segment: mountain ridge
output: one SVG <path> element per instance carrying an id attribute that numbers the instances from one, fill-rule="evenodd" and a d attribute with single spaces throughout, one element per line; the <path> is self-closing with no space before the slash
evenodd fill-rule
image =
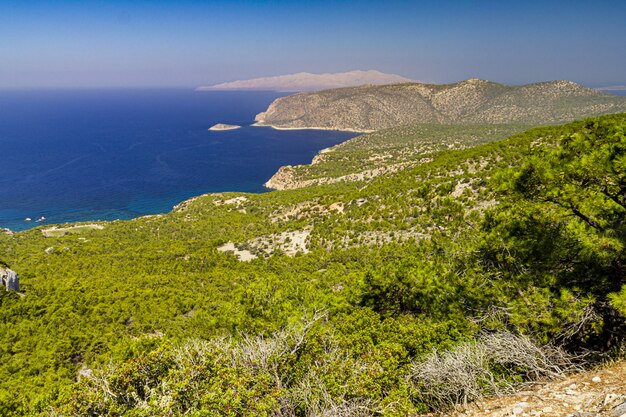
<path id="1" fill-rule="evenodd" d="M 476 78 L 472 78 L 458 83 L 447 84 L 404 83 L 379 86 L 362 86 L 311 92 L 304 92 L 276 99 L 265 112 L 259 113 L 255 119 L 257 125 L 285 129 L 325 128 L 332 130 L 350 130 L 368 132 L 398 126 L 420 123 L 461 124 L 501 123 L 552 124 L 574 120 L 581 117 L 626 111 L 626 98 L 607 94 L 565 80 L 542 82 L 517 86 L 510 86 Z"/>
<path id="2" fill-rule="evenodd" d="M 382 85 L 414 81 L 404 77 L 393 74 L 387 74 L 374 70 L 363 71 L 359 70 L 355 70 L 341 73 L 329 73 L 317 74 L 305 72 L 284 75 L 232 81 L 209 86 L 200 86 L 195 90 L 200 91 L 227 90 L 268 90 L 282 92 L 296 92 L 315 91 L 327 89 L 356 86 L 366 84 Z"/>

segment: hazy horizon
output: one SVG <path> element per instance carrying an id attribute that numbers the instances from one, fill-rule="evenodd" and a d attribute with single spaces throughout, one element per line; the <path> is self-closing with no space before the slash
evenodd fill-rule
<path id="1" fill-rule="evenodd" d="M 115 1 L 81 1 L 62 0 L 54 3 L 43 1 L 2 1 L 0 8 L 0 89 L 97 88 L 189 88 L 238 80 L 302 72 L 329 73 L 372 69 L 427 82 L 448 83 L 475 77 L 508 84 L 523 84 L 540 81 L 566 79 L 593 87 L 626 84 L 626 55 L 621 53 L 626 36 L 626 1 L 599 1 L 591 5 L 581 1 L 531 1 L 519 4 L 491 1 L 474 2 L 466 1 L 423 2 L 417 1 L 329 1 L 307 2 L 285 1 Z"/>

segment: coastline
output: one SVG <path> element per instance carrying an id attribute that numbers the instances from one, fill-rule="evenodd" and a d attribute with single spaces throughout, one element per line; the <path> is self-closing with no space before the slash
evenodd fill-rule
<path id="1" fill-rule="evenodd" d="M 268 127 L 277 130 L 282 130 L 286 131 L 291 130 L 314 130 L 337 131 L 345 132 L 362 133 L 371 133 L 376 131 L 374 130 L 363 130 L 347 128 L 341 128 L 319 127 L 315 126 L 299 127 L 282 127 L 257 121 L 249 126 L 254 127 Z"/>
<path id="2" fill-rule="evenodd" d="M 108 220 L 94 219 L 45 224 L 46 230 L 63 229 L 75 227 L 79 227 L 85 224 L 92 225 L 95 223 L 101 223 L 105 224 L 118 221 L 134 221 L 140 219 L 166 215 L 175 212 L 196 200 L 203 197 L 208 196 L 220 195 L 233 193 L 238 195 L 255 194 L 260 194 L 291 188 L 282 188 L 279 184 L 275 189 L 271 184 L 273 179 L 282 173 L 293 168 L 293 165 L 281 165 L 262 186 L 266 191 L 253 192 L 239 191 L 219 191 L 203 193 L 189 197 L 176 203 L 169 211 L 151 214 L 146 214 L 135 217 L 124 219 L 114 219 Z M 259 124 L 258 122 L 248 126 L 261 127 L 266 127 L 278 130 L 313 130 L 338 131 L 360 133 L 368 133 L 372 131 L 363 131 L 347 129 L 332 129 L 320 127 L 292 128 L 282 128 L 264 124 Z M 7 227 L 0 227 L 0 233 L 8 235 L 12 235 L 30 231 L 42 225 L 38 224 L 34 224 L 30 228 L 14 230 Z M 321 155 L 332 151 L 344 141 L 339 144 L 319 150 L 309 163 L 297 165 L 298 166 L 303 166 L 315 164 L 317 158 Z M 233 130 L 243 127 L 239 127 L 225 130 Z M 99 225 L 98 229 L 105 226 Z"/>
<path id="3" fill-rule="evenodd" d="M 145 131 L 151 132 L 151 137 L 158 138 L 146 143 L 140 142 L 130 148 L 134 153 L 141 152 L 151 156 L 162 151 L 165 156 L 173 147 L 177 153 L 179 148 L 192 149 L 192 145 L 204 149 L 223 148 L 227 150 L 241 146 L 231 138 L 239 138 L 240 129 L 246 146 L 249 142 L 251 149 L 258 147 L 267 149 L 282 148 L 291 149 L 292 145 L 286 143 L 291 137 L 302 137 L 303 146 L 293 145 L 293 149 L 309 149 L 305 154 L 299 154 L 298 159 L 284 160 L 274 156 L 267 159 L 273 161 L 269 170 L 249 169 L 256 174 L 247 175 L 255 181 L 242 183 L 241 189 L 238 183 L 231 187 L 215 186 L 211 184 L 205 189 L 193 186 L 197 190 L 188 192 L 168 191 L 165 197 L 150 198 L 142 196 L 115 205 L 115 201 L 123 197 L 114 196 L 109 199 L 114 203 L 109 205 L 109 200 L 104 200 L 108 205 L 94 209 L 87 205 L 82 206 L 83 196 L 77 199 L 79 204 L 68 203 L 72 208 L 68 210 L 53 204 L 38 206 L 38 200 L 32 205 L 19 206 L 15 213 L 4 213 L 0 225 L 0 238 L 31 231 L 34 229 L 59 227 L 64 228 L 87 222 L 103 222 L 102 224 L 117 221 L 135 220 L 147 216 L 155 216 L 171 212 L 173 207 L 196 197 L 222 192 L 247 193 L 265 193 L 274 189 L 264 185 L 283 168 L 291 163 L 308 165 L 316 151 L 322 153 L 331 145 L 348 140 L 364 132 L 357 129 L 336 129 L 320 126 L 308 127 L 284 127 L 261 123 L 255 123 L 254 116 L 261 109 L 266 109 L 267 101 L 274 98 L 265 94 L 242 96 L 241 100 L 255 105 L 254 112 L 238 113 L 220 112 L 219 96 L 215 98 L 208 97 L 202 102 L 209 106 L 210 113 L 214 115 L 214 122 L 206 124 L 205 108 L 200 112 L 190 112 L 191 116 L 178 118 L 171 125 L 176 128 L 183 127 L 181 136 L 189 146 L 168 145 L 177 141 L 166 140 L 168 135 L 161 129 L 145 128 L 159 123 L 132 124 L 131 129 L 126 129 L 125 122 L 118 125 L 103 119 L 91 120 L 96 125 L 119 130 L 121 136 L 135 137 Z M 187 92 L 172 95 L 168 93 L 162 97 L 169 103 L 171 99 L 184 104 L 181 109 L 189 105 L 197 105 L 195 95 L 191 95 Z M 158 158 L 156 163 L 145 164 L 147 169 L 154 165 L 160 169 L 169 163 L 172 169 L 177 169 L 174 159 Z M 115 105 L 111 109 L 112 120 L 126 120 L 115 116 L 125 111 L 126 107 Z M 141 120 L 154 121 L 153 113 L 146 111 L 153 107 L 145 105 L 146 114 L 139 113 Z M 260 129 L 245 131 L 247 126 L 270 127 L 277 133 Z M 118 97 L 130 106 L 135 102 L 126 99 L 126 93 L 120 93 Z M 85 108 L 91 103 L 92 97 L 78 97 L 85 102 Z M 34 221 L 44 213 L 48 220 L 40 223 Z M 160 100 L 144 100 L 154 106 L 160 105 Z M 235 137 L 219 131 L 234 131 Z M 148 147 L 147 143 L 154 144 L 160 148 Z M 272 144 L 285 141 L 285 146 Z M 33 217 L 32 223 L 24 220 L 29 217 Z M 256 141 L 257 137 L 262 140 L 260 146 Z M 92 198 L 103 198 L 101 193 Z M 141 174 L 150 170 L 141 168 Z M 192 131 L 187 126 L 197 126 Z M 220 144 L 228 143 L 228 149 Z M 184 156 L 194 151 L 185 151 Z M 289 141 L 297 144 L 301 140 Z M 260 167 L 269 165 L 261 162 Z M 171 113 L 177 115 L 185 111 Z M 78 130 L 73 127 L 67 131 Z M 288 133 L 292 130 L 301 132 Z M 230 119 L 235 123 L 229 124 Z M 274 137 L 281 139 L 274 141 Z M 239 151 L 232 154 L 238 155 Z M 240 120 L 244 123 L 236 123 Z M 69 137 L 73 135 L 63 135 Z"/>

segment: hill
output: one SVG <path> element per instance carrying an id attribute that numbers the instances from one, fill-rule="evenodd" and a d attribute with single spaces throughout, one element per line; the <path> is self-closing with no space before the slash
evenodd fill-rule
<path id="1" fill-rule="evenodd" d="M 283 129 L 296 128 L 316 128 L 360 131 L 364 132 L 420 123 L 463 124 L 491 124 L 514 123 L 535 125 L 560 123 L 587 116 L 626 111 L 626 97 L 613 96 L 566 81 L 545 82 L 520 86 L 508 86 L 478 79 L 472 79 L 458 83 L 445 85 L 410 83 L 380 86 L 365 86 L 296 94 L 276 99 L 266 111 L 256 116 L 257 124 Z"/>
<path id="2" fill-rule="evenodd" d="M 293 166 L 287 165 L 280 168 L 264 185 L 269 188 L 279 190 L 294 189 L 317 185 L 349 181 L 367 181 L 379 176 L 397 172 L 430 161 L 429 155 L 437 151 L 467 148 L 503 139 L 529 128 L 529 126 L 516 124 L 472 125 L 448 125 L 431 123 L 397 127 L 361 135 L 338 145 L 322 150 L 313 160 L 311 164 Z"/>
<path id="3" fill-rule="evenodd" d="M 623 342 L 626 307 L 625 274 L 623 162 L 626 154 L 626 115 L 622 114 L 529 130 L 495 142 L 488 142 L 520 127 L 473 127 L 462 140 L 483 144 L 463 149 L 442 150 L 425 142 L 420 162 L 376 177 L 263 194 L 224 193 L 200 196 L 178 205 L 171 213 L 130 220 L 51 229 L 45 226 L 14 234 L 0 234 L 0 259 L 19 274 L 22 294 L 0 291 L 0 415 L 259 415 L 264 416 L 365 415 L 405 416 L 427 412 L 495 393 L 509 392 L 529 380 L 558 378 L 582 365 L 579 352 L 615 350 Z M 457 136 L 453 127 L 416 126 L 416 136 Z M 368 136 L 373 144 L 387 143 L 383 136 Z M 402 133 L 391 142 L 401 143 Z"/>
<path id="4" fill-rule="evenodd" d="M 386 74 L 375 70 L 363 71 L 360 70 L 341 73 L 315 74 L 304 72 L 293 74 L 244 80 L 233 81 L 210 86 L 197 87 L 197 91 L 228 90 L 263 90 L 283 92 L 294 92 L 313 91 L 336 88 L 356 86 L 365 84 L 380 85 L 407 82 L 413 81 L 401 76 L 393 74 Z"/>

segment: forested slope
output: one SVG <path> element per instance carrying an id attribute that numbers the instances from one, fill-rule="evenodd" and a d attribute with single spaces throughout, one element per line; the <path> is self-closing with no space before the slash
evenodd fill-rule
<path id="1" fill-rule="evenodd" d="M 300 188 L 317 185 L 348 181 L 369 180 L 375 177 L 400 171 L 431 160 L 430 155 L 437 151 L 468 148 L 503 139 L 531 127 L 527 125 L 507 124 L 454 125 L 429 123 L 396 127 L 361 135 L 335 146 L 325 149 L 314 158 L 311 164 L 292 166 L 283 166 L 265 185 L 270 188 L 280 190 Z"/>
<path id="2" fill-rule="evenodd" d="M 202 196 L 184 203 L 168 214 L 44 234 L 41 227 L 20 233 L 0 235 L 0 258 L 20 274 L 23 296 L 10 291 L 0 293 L 0 415 L 230 415 L 306 416 L 329 415 L 407 415 L 444 407 L 485 394 L 509 391 L 524 380 L 555 377 L 579 365 L 575 355 L 585 349 L 607 352 L 622 345 L 626 307 L 625 271 L 626 114 L 525 131 L 508 139 L 463 150 L 435 151 L 423 163 L 374 178 L 257 195 L 228 193 Z M 450 377 L 462 374 L 455 366 L 477 360 L 483 360 L 465 385 Z M 230 242 L 236 253 L 218 251 Z M 294 252 L 293 237 L 304 239 Z M 241 262 L 243 252 L 253 255 Z"/>

